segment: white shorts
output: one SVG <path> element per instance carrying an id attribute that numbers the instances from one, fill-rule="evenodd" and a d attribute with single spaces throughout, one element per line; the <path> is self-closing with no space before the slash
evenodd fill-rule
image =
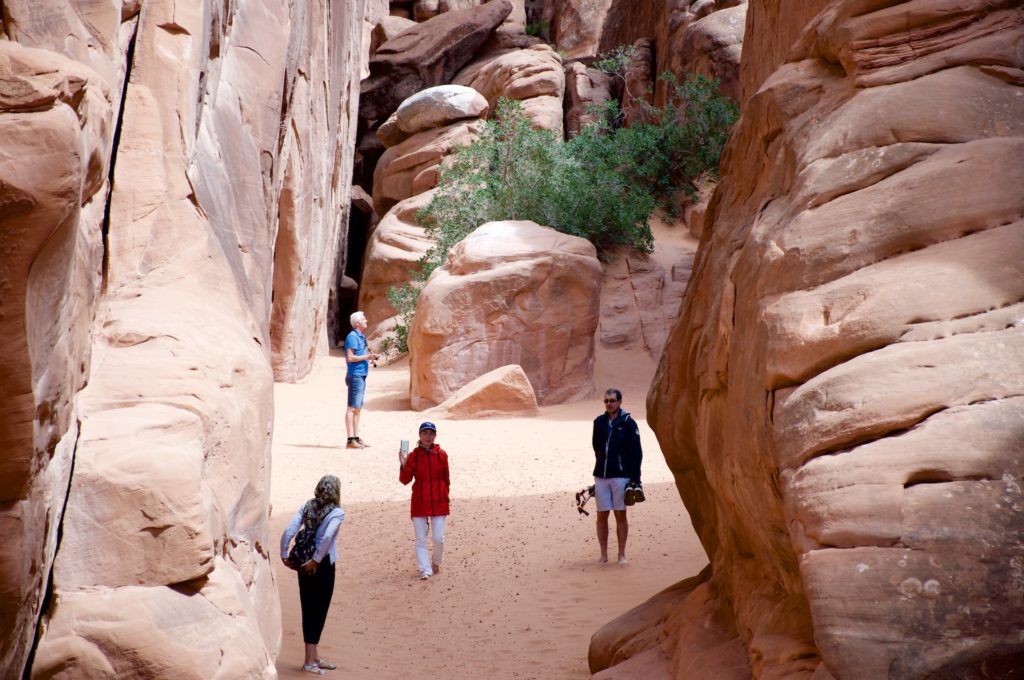
<path id="1" fill-rule="evenodd" d="M 597 503 L 597 511 L 601 512 L 605 512 L 613 510 L 625 510 L 624 492 L 629 480 L 628 478 L 603 478 L 595 477 L 595 496 Z"/>

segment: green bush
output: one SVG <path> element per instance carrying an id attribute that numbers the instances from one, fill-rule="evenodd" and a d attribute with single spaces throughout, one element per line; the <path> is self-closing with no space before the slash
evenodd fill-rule
<path id="1" fill-rule="evenodd" d="M 670 82 L 676 97 L 664 108 L 647 107 L 646 121 L 620 129 L 618 107 L 613 101 L 597 112 L 598 122 L 585 127 L 578 136 L 564 142 L 551 131 L 534 129 L 519 101 L 499 100 L 495 117 L 484 124 L 479 141 L 457 151 L 441 175 L 435 197 L 416 217 L 436 242 L 423 258 L 412 280 L 421 282 L 446 261 L 450 249 L 484 222 L 500 220 L 528 220 L 592 241 L 602 257 L 614 246 L 626 246 L 645 253 L 654 250 L 649 218 L 655 207 L 669 207 L 671 196 L 680 188 L 695 194 L 695 181 L 702 175 L 716 173 L 721 150 L 739 113 L 732 101 L 717 94 L 717 81 L 701 76 L 691 76 L 682 84 Z M 407 285 L 389 290 L 388 297 L 401 316 L 396 344 L 399 351 L 407 351 L 407 339 L 419 287 Z M 625 54 L 610 57 L 609 68 L 622 66 Z"/>
<path id="2" fill-rule="evenodd" d="M 548 21 L 541 20 L 541 21 L 527 23 L 524 30 L 527 35 L 538 37 L 548 41 L 550 37 L 550 27 Z"/>

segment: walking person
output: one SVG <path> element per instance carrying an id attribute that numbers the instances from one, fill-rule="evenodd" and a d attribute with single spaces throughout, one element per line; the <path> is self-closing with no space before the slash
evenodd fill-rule
<path id="1" fill-rule="evenodd" d="M 640 487 L 640 471 L 642 459 L 642 452 L 638 425 L 628 412 L 621 409 L 622 395 L 621 390 L 610 388 L 604 394 L 605 412 L 594 420 L 592 442 L 596 460 L 593 474 L 595 478 L 595 494 L 597 505 L 596 522 L 601 564 L 608 563 L 609 512 L 614 512 L 618 545 L 618 563 L 625 566 L 628 562 L 626 555 L 626 544 L 628 536 L 627 499 L 631 505 L 635 494 L 641 494 L 635 500 L 642 500 L 642 491 L 636 492 Z"/>
<path id="2" fill-rule="evenodd" d="M 324 475 L 316 485 L 314 497 L 302 505 L 282 533 L 280 544 L 281 557 L 284 564 L 297 572 L 305 653 L 303 671 L 318 675 L 324 675 L 338 666 L 319 657 L 318 647 L 333 593 L 335 581 L 335 568 L 338 558 L 336 539 L 346 513 L 340 508 L 340 482 L 335 475 Z M 308 543 L 312 555 L 300 564 L 296 558 L 308 544 L 299 527 L 313 531 L 315 538 Z M 297 546 L 289 553 L 289 546 L 294 536 Z"/>
<path id="3" fill-rule="evenodd" d="M 344 344 L 347 369 L 346 380 L 347 392 L 347 409 L 345 419 L 347 439 L 346 449 L 360 449 L 369 446 L 359 437 L 359 425 L 361 412 L 364 404 L 366 380 L 369 368 L 369 361 L 377 361 L 377 355 L 369 351 L 364 333 L 368 325 L 367 319 L 362 311 L 356 311 L 349 316 L 352 330 L 347 336 Z"/>
<path id="4" fill-rule="evenodd" d="M 421 580 L 425 580 L 440 572 L 443 561 L 446 519 L 449 514 L 449 497 L 450 479 L 447 453 L 435 443 L 436 427 L 431 421 L 420 424 L 418 445 L 405 459 L 399 451 L 400 472 L 399 479 L 404 486 L 414 480 L 411 499 L 411 515 L 414 529 L 415 545 L 415 554 Z M 433 548 L 432 554 L 428 551 L 427 542 L 428 527 L 431 533 Z"/>

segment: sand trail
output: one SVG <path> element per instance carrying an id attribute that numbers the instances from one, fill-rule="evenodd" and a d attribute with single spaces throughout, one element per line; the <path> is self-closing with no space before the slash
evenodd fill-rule
<path id="1" fill-rule="evenodd" d="M 312 375 L 301 383 L 275 385 L 276 413 L 273 449 L 271 539 L 274 550 L 284 524 L 310 494 L 321 474 L 334 473 L 342 480 L 342 504 L 348 515 L 340 533 L 336 589 L 320 648 L 323 655 L 340 666 L 327 677 L 360 679 L 437 678 L 588 678 L 587 649 L 591 635 L 601 625 L 680 579 L 696 574 L 708 562 L 685 512 L 652 432 L 646 427 L 644 401 L 655 364 L 641 351 L 599 351 L 595 371 L 598 390 L 614 384 L 625 392 L 624 406 L 640 421 L 645 454 L 643 472 L 648 502 L 630 509 L 629 566 L 599 565 L 593 517 L 577 515 L 572 494 L 591 482 L 593 455 L 589 443 L 592 419 L 602 410 L 600 399 L 542 408 L 537 418 L 438 421 L 438 442 L 450 455 L 453 512 L 448 522 L 445 564 L 442 573 L 425 583 L 418 580 L 413 556 L 408 487 L 399 485 L 396 454 L 400 438 L 413 439 L 422 415 L 409 409 L 407 362 L 371 370 L 360 434 L 372 448 L 351 451 L 344 447 L 344 361 L 338 356 L 322 357 Z M 302 678 L 302 635 L 295 575 L 277 561 L 275 568 L 281 598 L 284 635 L 278 666 L 281 678 Z"/>

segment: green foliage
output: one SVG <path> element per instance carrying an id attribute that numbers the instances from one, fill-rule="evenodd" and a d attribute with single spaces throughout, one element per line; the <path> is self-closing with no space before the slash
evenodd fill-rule
<path id="1" fill-rule="evenodd" d="M 381 345 L 382 352 L 388 354 L 394 348 L 399 355 L 408 352 L 408 335 L 411 325 L 419 292 L 419 288 L 409 283 L 406 283 L 399 287 L 390 286 L 386 293 L 386 297 L 398 313 L 399 320 L 396 326 L 394 338 L 385 338 Z"/>
<path id="2" fill-rule="evenodd" d="M 534 129 L 520 102 L 499 100 L 495 117 L 485 123 L 478 142 L 457 151 L 442 174 L 434 198 L 416 217 L 436 242 L 423 258 L 413 280 L 421 282 L 445 262 L 452 247 L 485 222 L 500 220 L 530 220 L 591 241 L 603 257 L 614 246 L 626 246 L 645 253 L 654 250 L 649 216 L 657 206 L 668 207 L 673 193 L 682 187 L 693 194 L 696 180 L 703 174 L 715 174 L 721 151 L 739 111 L 730 100 L 717 94 L 717 82 L 702 76 L 691 76 L 682 84 L 670 82 L 676 97 L 663 109 L 640 103 L 646 110 L 642 120 L 625 129 L 617 126 L 622 117 L 615 101 L 597 111 L 597 122 L 585 127 L 578 136 L 563 142 L 550 131 Z M 395 343 L 399 352 L 408 351 L 408 333 L 420 287 L 407 284 L 386 293 L 400 316 Z M 631 46 L 607 57 L 607 68 L 619 68 L 631 58 Z"/>
<path id="3" fill-rule="evenodd" d="M 524 32 L 528 35 L 538 37 L 548 41 L 550 34 L 550 27 L 548 21 L 541 20 L 541 21 L 527 23 Z"/>
<path id="4" fill-rule="evenodd" d="M 612 50 L 602 54 L 592 63 L 592 67 L 613 77 L 625 78 L 626 71 L 636 55 L 637 49 L 634 45 L 620 45 Z"/>

